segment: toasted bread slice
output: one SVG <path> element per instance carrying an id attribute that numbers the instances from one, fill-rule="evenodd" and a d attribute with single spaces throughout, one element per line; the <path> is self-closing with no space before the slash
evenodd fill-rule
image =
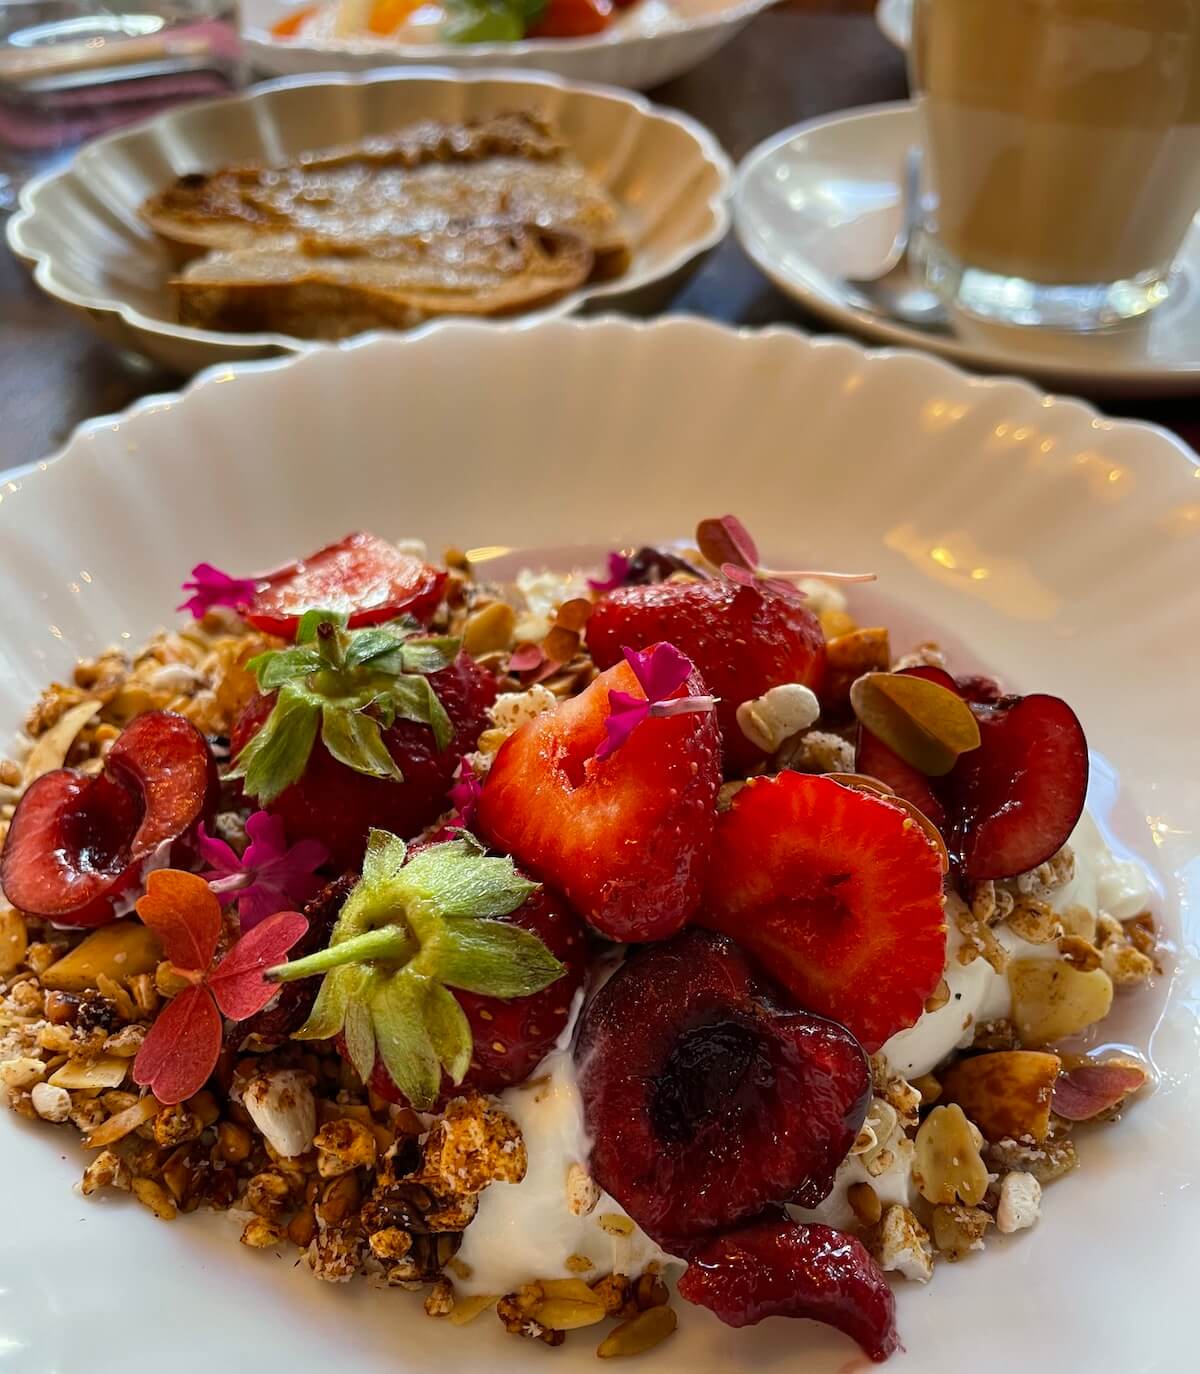
<path id="1" fill-rule="evenodd" d="M 518 313 L 549 304 L 584 283 L 592 269 L 593 255 L 588 243 L 577 235 L 521 225 L 488 225 L 388 238 L 347 252 L 337 244 L 313 239 L 261 239 L 249 248 L 213 252 L 189 264 L 172 284 L 181 323 L 212 329 L 238 331 L 272 331 L 315 340 L 337 340 L 374 328 L 409 328 L 435 317 L 451 315 L 492 316 Z"/>
<path id="2" fill-rule="evenodd" d="M 278 169 L 247 165 L 214 173 L 187 175 L 143 205 L 141 214 L 182 262 L 206 249 L 233 250 L 249 247 L 265 236 L 300 234 L 347 246 L 367 240 L 443 230 L 453 226 L 523 223 L 552 227 L 583 236 L 593 247 L 595 276 L 606 278 L 621 274 L 629 264 L 629 247 L 617 206 L 570 154 L 545 123 L 530 113 L 501 115 L 469 125 L 424 121 L 388 136 L 322 152 L 304 154 Z"/>

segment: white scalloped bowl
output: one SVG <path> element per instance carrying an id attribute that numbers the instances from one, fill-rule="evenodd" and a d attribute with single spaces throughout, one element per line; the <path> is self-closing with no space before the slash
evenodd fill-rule
<path id="1" fill-rule="evenodd" d="M 136 214 L 143 200 L 184 172 L 215 169 L 245 160 L 282 160 L 301 152 L 390 131 L 422 117 L 468 118 L 521 108 L 537 109 L 552 119 L 578 158 L 619 203 L 634 247 L 630 269 L 618 279 L 586 285 L 535 315 L 562 315 L 602 302 L 605 307 L 648 311 L 661 307 L 728 229 L 733 167 L 714 137 L 699 123 L 622 90 L 573 85 L 546 73 L 467 73 L 422 69 L 374 74 L 281 78 L 233 98 L 183 107 L 85 146 L 65 168 L 35 179 L 24 188 L 6 233 L 13 252 L 33 267 L 36 283 L 48 294 L 72 307 L 104 338 L 185 375 L 213 364 L 309 350 L 323 346 L 277 333 L 224 333 L 181 325 L 174 319 L 167 284 L 172 270 L 167 252 Z"/>
<path id="2" fill-rule="evenodd" d="M 882 596 L 913 634 L 932 631 L 1018 686 L 1064 694 L 1077 708 L 1097 750 L 1090 803 L 1101 822 L 1159 875 L 1163 926 L 1182 952 L 1151 992 L 1123 1001 L 1115 1038 L 1148 1046 L 1161 1076 L 1158 1091 L 1082 1143 L 1083 1167 L 1048 1190 L 1039 1226 L 1019 1237 L 990 1237 L 987 1254 L 938 1269 L 929 1289 L 899 1284 L 898 1321 L 908 1353 L 886 1367 L 926 1374 L 1011 1374 L 1012 1370 L 1147 1374 L 1193 1368 L 1194 1253 L 1200 1218 L 1195 1141 L 1200 1111 L 1200 843 L 1194 721 L 1200 674 L 1200 466 L 1175 439 L 1148 426 L 1104 420 L 1083 404 L 1046 397 L 1021 382 L 975 380 L 934 359 L 776 331 L 752 335 L 684 319 L 644 325 L 608 320 L 495 329 L 455 323 L 281 362 L 210 371 L 182 395 L 151 398 L 124 415 L 88 423 L 47 468 L 0 489 L 0 583 L 6 630 L 0 656 L 0 725 L 15 726 L 44 682 L 117 637 L 134 644 L 171 616 L 185 570 L 203 558 L 234 570 L 271 565 L 360 525 L 445 546 L 609 546 L 686 534 L 700 515 L 736 509 L 771 557 L 878 571 Z M 318 1374 L 352 1364 L 357 1374 L 412 1374 L 448 1366 L 463 1374 L 526 1374 L 535 1366 L 575 1374 L 596 1369 L 590 1333 L 576 1333 L 553 1356 L 504 1335 L 493 1317 L 459 1330 L 425 1318 L 414 1295 L 315 1283 L 294 1259 L 240 1248 L 234 1222 L 193 1216 L 166 1227 L 127 1199 L 85 1200 L 71 1190 L 81 1159 L 45 1131 L 10 1116 L 0 1122 L 0 1167 L 8 1181 L 0 1290 L 6 1369 L 25 1374 L 138 1366 L 254 1369 L 260 1374 Z M 734 1332 L 699 1310 L 684 1309 L 679 1333 L 637 1367 L 652 1374 L 803 1370 L 823 1374 L 871 1369 L 844 1337 L 811 1324 L 775 1320 Z"/>
<path id="3" fill-rule="evenodd" d="M 570 80 L 604 83 L 640 90 L 656 86 L 695 67 L 730 42 L 750 20 L 777 0 L 669 0 L 679 24 L 643 33 L 624 15 L 601 34 L 572 39 L 528 39 L 513 43 L 396 43 L 367 36 L 340 39 L 280 38 L 271 33 L 272 26 L 297 8 L 290 0 L 243 0 L 241 7 L 241 34 L 246 55 L 253 68 L 272 74 L 341 70 L 356 71 L 395 65 L 445 65 L 463 69 L 496 67 L 545 70 Z"/>

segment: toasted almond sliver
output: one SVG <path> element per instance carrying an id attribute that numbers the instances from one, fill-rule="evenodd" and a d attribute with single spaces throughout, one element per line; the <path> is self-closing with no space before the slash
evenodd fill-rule
<path id="1" fill-rule="evenodd" d="M 539 1304 L 534 1311 L 534 1319 L 547 1328 L 564 1331 L 578 1329 L 599 1323 L 607 1318 L 607 1311 L 602 1301 L 595 1298 L 588 1303 L 564 1298 L 550 1298 Z"/>
<path id="2" fill-rule="evenodd" d="M 162 1109 L 162 1105 L 151 1095 L 147 1095 L 130 1107 L 110 1117 L 93 1132 L 84 1138 L 82 1142 L 85 1148 L 94 1149 L 109 1145 L 129 1134 L 139 1126 L 153 1118 Z"/>
<path id="3" fill-rule="evenodd" d="M 22 786 L 26 787 L 35 779 L 45 773 L 62 766 L 75 739 L 80 732 L 100 710 L 101 704 L 97 699 L 88 699 L 65 711 L 58 721 L 37 739 L 24 764 Z"/>
<path id="4" fill-rule="evenodd" d="M 459 1326 L 466 1325 L 484 1312 L 496 1306 L 500 1299 L 498 1295 L 477 1294 L 456 1299 L 454 1306 L 448 1315 L 448 1319 L 452 1325 Z"/>
<path id="5" fill-rule="evenodd" d="M 48 1080 L 51 1085 L 71 1089 L 108 1089 L 120 1087 L 129 1068 L 129 1058 L 112 1055 L 104 1055 L 90 1061 L 71 1060 L 58 1069 Z"/>

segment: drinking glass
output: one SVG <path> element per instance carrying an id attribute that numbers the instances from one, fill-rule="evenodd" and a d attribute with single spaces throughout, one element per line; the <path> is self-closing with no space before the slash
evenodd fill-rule
<path id="1" fill-rule="evenodd" d="M 233 0 L 127 0 L 112 6 L 71 0 L 0 0 L 0 209 L 10 208 L 24 179 L 50 167 L 89 138 L 160 111 L 179 101 L 226 93 L 238 85 L 241 77 Z"/>
<path id="2" fill-rule="evenodd" d="M 1083 330 L 1102 328 L 1145 313 L 1165 301 L 1175 285 L 1170 270 L 1200 204 L 1200 0 L 915 0 L 910 76 L 924 127 L 927 169 L 936 201 L 935 217 L 917 249 L 928 282 L 942 297 L 972 315 L 995 321 Z"/>

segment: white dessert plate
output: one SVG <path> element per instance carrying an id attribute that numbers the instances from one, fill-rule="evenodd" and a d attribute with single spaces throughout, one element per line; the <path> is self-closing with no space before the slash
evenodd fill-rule
<path id="1" fill-rule="evenodd" d="M 648 89 L 693 68 L 727 44 L 756 15 L 776 0 L 645 0 L 619 16 L 600 34 L 570 39 L 528 39 L 513 43 L 403 43 L 366 34 L 346 38 L 301 36 L 280 39 L 271 32 L 272 26 L 296 10 L 297 4 L 288 0 L 245 0 L 240 9 L 245 54 L 254 68 L 270 74 L 343 70 L 352 71 L 396 65 L 445 65 L 463 69 L 502 67 L 550 71 L 570 80 L 608 83 L 633 89 Z"/>
<path id="2" fill-rule="evenodd" d="M 1196 1124 L 1200 1117 L 1200 801 L 1192 742 L 1200 658 L 1200 466 L 1177 439 L 1146 425 L 1104 420 L 1084 404 L 1049 397 L 1020 382 L 976 380 L 933 358 L 775 330 L 751 334 L 682 318 L 643 325 L 608 319 L 495 328 L 455 323 L 299 357 L 209 371 L 181 395 L 150 397 L 125 414 L 89 422 L 44 469 L 0 487 L 0 591 L 6 611 L 0 658 L 0 727 L 15 727 L 45 681 L 117 638 L 134 644 L 172 616 L 184 572 L 202 558 L 232 569 L 269 565 L 362 524 L 392 536 L 418 534 L 432 545 L 607 548 L 688 532 L 699 514 L 739 511 L 771 558 L 873 570 L 901 634 L 935 634 L 1015 686 L 1061 693 L 1077 707 L 1095 749 L 1091 806 L 1103 826 L 1157 875 L 1163 929 L 1179 951 L 1151 991 L 1124 1001 L 1115 1036 L 1149 1048 L 1161 1083 L 1118 1124 L 1088 1133 L 1081 1169 L 1049 1188 L 1038 1226 L 958 1265 L 940 1265 L 929 1288 L 898 1284 L 898 1322 L 907 1351 L 885 1368 L 924 1374 L 1004 1374 L 1060 1368 L 1097 1374 L 1158 1374 L 1192 1367 L 1195 1238 L 1200 1225 Z M 0 1167 L 7 1182 L 0 1274 L 4 1368 L 13 1374 L 170 1368 L 286 1374 L 412 1374 L 443 1367 L 465 1374 L 525 1374 L 535 1366 L 573 1374 L 596 1370 L 592 1333 L 576 1333 L 553 1355 L 504 1334 L 493 1317 L 460 1329 L 424 1317 L 418 1294 L 316 1283 L 294 1257 L 240 1247 L 236 1221 L 197 1214 L 165 1225 L 125 1196 L 85 1199 L 73 1190 L 82 1159 L 71 1141 L 6 1113 L 0 1114 Z M 637 1367 L 649 1374 L 803 1370 L 810 1374 L 848 1374 L 872 1368 L 840 1334 L 781 1318 L 739 1332 L 687 1307 L 678 1333 Z"/>
<path id="3" fill-rule="evenodd" d="M 984 324 L 956 313 L 954 336 L 930 333 L 857 309 L 843 283 L 846 277 L 869 277 L 883 261 L 901 220 L 900 179 L 907 150 L 922 137 L 914 106 L 901 102 L 859 109 L 809 121 L 775 135 L 750 153 L 740 165 L 734 195 L 734 226 L 744 249 L 760 269 L 785 293 L 838 326 L 880 341 L 917 347 L 978 369 L 1029 375 L 1053 387 L 1096 396 L 1162 396 L 1200 392 L 1200 222 L 1194 223 L 1180 259 L 1171 298 L 1145 318 L 1113 330 L 1085 334 Z"/>
<path id="4" fill-rule="evenodd" d="M 143 200 L 182 173 L 217 169 L 244 160 L 283 161 L 294 154 L 393 130 L 422 117 L 461 119 L 520 109 L 536 109 L 551 118 L 579 159 L 619 203 L 634 247 L 630 269 L 615 280 L 585 285 L 538 314 L 565 314 L 602 300 L 608 308 L 658 309 L 728 230 L 732 166 L 715 138 L 699 123 L 621 90 L 573 85 L 551 75 L 528 72 L 462 73 L 425 69 L 373 74 L 283 78 L 259 86 L 238 97 L 183 107 L 88 145 L 63 169 L 35 179 L 24 188 L 7 230 L 10 248 L 33 268 L 36 282 L 45 292 L 72 307 L 106 339 L 182 374 L 210 365 L 320 347 L 279 333 L 233 333 L 200 329 L 176 323 L 167 286 L 172 270 L 166 251 L 136 213 Z"/>
<path id="5" fill-rule="evenodd" d="M 885 36 L 897 47 L 903 50 L 907 49 L 911 40 L 913 9 L 913 0 L 879 0 L 875 13 L 878 26 Z"/>

